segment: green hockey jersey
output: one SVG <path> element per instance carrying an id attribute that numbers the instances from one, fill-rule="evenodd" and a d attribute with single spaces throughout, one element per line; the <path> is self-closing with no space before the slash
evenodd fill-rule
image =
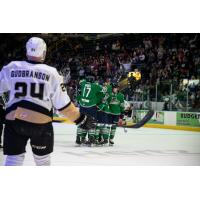
<path id="1" fill-rule="evenodd" d="M 80 82 L 80 95 L 78 95 L 77 99 L 79 103 L 82 107 L 89 107 L 96 106 L 99 102 L 102 95 L 102 87 L 96 83 L 92 83 L 88 82 L 85 80 L 81 81 Z"/>
<path id="2" fill-rule="evenodd" d="M 110 98 L 109 105 L 109 113 L 115 115 L 119 115 L 123 113 L 124 111 L 124 95 L 120 92 L 116 93 L 117 94 L 113 93 L 112 94 Z"/>
<path id="3" fill-rule="evenodd" d="M 101 97 L 98 99 L 100 100 L 98 104 L 98 108 L 102 111 L 109 112 L 109 102 L 111 97 L 112 91 L 112 87 L 111 85 L 107 85 L 102 87 Z"/>

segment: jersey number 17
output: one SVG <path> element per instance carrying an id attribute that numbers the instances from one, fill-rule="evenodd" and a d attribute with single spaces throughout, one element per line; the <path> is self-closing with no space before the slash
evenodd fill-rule
<path id="1" fill-rule="evenodd" d="M 91 91 L 91 87 L 89 87 L 85 86 L 83 90 L 83 97 L 86 97 L 86 99 L 89 95 Z"/>

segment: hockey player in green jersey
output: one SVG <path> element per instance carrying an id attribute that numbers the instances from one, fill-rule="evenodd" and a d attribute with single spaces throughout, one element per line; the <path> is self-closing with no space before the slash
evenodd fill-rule
<path id="1" fill-rule="evenodd" d="M 112 94 L 109 100 L 109 113 L 110 111 L 109 118 L 109 124 L 111 124 L 110 131 L 109 140 L 109 144 L 112 146 L 114 143 L 113 139 L 114 139 L 118 122 L 119 120 L 120 115 L 124 113 L 124 105 L 125 99 L 124 101 L 124 96 L 119 90 L 118 84 L 113 84 L 112 87 Z"/>
<path id="2" fill-rule="evenodd" d="M 97 115 L 97 119 L 98 123 L 96 129 L 96 140 L 100 141 L 99 142 L 99 144 L 103 145 L 104 143 L 108 143 L 108 137 L 107 137 L 109 133 L 108 131 L 109 129 L 108 125 L 109 117 L 109 105 L 108 103 L 112 93 L 112 87 L 110 83 L 110 80 L 108 80 L 103 84 L 101 96 L 99 102 L 99 103 L 97 106 L 98 110 Z"/>
<path id="3" fill-rule="evenodd" d="M 120 115 L 124 112 L 124 96 L 119 90 L 118 84 L 113 84 L 109 86 L 109 90 L 105 95 L 105 97 L 99 107 L 100 109 L 101 107 L 101 111 L 99 112 L 100 116 L 98 120 L 98 124 L 100 121 L 101 125 L 99 129 L 100 129 L 100 133 L 101 139 L 100 144 L 105 145 L 109 143 L 109 145 L 113 145 L 114 144 L 113 140 L 115 135 L 116 130 Z"/>
<path id="4" fill-rule="evenodd" d="M 78 101 L 80 106 L 80 112 L 91 116 L 95 118 L 96 120 L 97 116 L 97 110 L 96 106 L 99 102 L 102 95 L 102 88 L 99 84 L 95 83 L 92 83 L 92 80 L 88 80 L 81 80 L 80 83 L 80 93 L 77 98 Z M 95 129 L 92 129 L 87 132 L 87 131 L 84 130 L 78 127 L 77 130 L 76 144 L 80 145 L 82 144 L 86 144 L 91 145 L 95 143 Z M 88 141 L 86 141 L 86 138 L 88 132 L 88 134 Z"/>

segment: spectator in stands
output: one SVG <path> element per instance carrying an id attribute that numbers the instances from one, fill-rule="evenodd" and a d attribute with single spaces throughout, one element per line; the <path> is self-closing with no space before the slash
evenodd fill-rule
<path id="1" fill-rule="evenodd" d="M 55 66 L 61 71 L 66 68 L 70 68 L 71 81 L 68 82 L 69 87 L 74 84 L 74 80 L 80 79 L 78 77 L 92 76 L 96 79 L 102 80 L 104 78 L 109 77 L 116 80 L 122 72 L 124 67 L 127 72 L 136 68 L 141 68 L 142 72 L 142 78 L 143 84 L 147 84 L 145 87 L 145 91 L 150 90 L 149 95 L 155 98 L 155 83 L 160 84 L 160 93 L 163 94 L 166 88 L 161 83 L 165 82 L 171 83 L 173 80 L 173 87 L 177 87 L 177 91 L 182 93 L 186 92 L 186 87 L 179 86 L 182 82 L 183 79 L 191 79 L 191 77 L 195 75 L 196 80 L 200 78 L 200 40 L 198 34 L 126 34 L 118 36 L 114 34 L 107 38 L 108 37 L 101 38 L 101 35 L 92 35 L 86 34 L 85 36 L 80 34 L 51 34 L 43 35 L 48 44 L 52 40 L 56 43 L 51 47 L 49 49 L 49 58 L 47 62 L 49 64 Z M 5 35 L 0 35 L 0 58 L 1 66 L 14 59 L 24 59 L 19 56 L 23 55 L 23 49 L 21 49 L 21 42 L 26 41 L 30 34 L 25 34 L 17 36 L 14 34 L 9 34 Z M 199 89 L 195 87 L 189 96 L 193 103 L 199 98 Z"/>

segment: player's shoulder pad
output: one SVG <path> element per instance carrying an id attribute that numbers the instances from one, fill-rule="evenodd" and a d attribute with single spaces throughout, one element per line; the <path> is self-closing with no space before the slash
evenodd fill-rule
<path id="1" fill-rule="evenodd" d="M 79 81 L 79 85 L 85 84 L 87 82 L 85 81 L 87 80 L 83 79 Z"/>
<path id="2" fill-rule="evenodd" d="M 44 68 L 45 68 L 49 71 L 51 71 L 49 72 L 53 74 L 54 77 L 55 75 L 56 79 L 58 76 L 59 78 L 64 76 L 60 75 L 58 71 L 55 67 L 47 65 L 48 64 L 42 64 Z"/>
<path id="3" fill-rule="evenodd" d="M 79 82 L 79 83 L 86 82 L 86 80 L 85 79 L 81 79 Z"/>
<path id="4" fill-rule="evenodd" d="M 21 61 L 12 61 L 6 65 L 4 65 L 2 69 L 8 69 L 19 64 Z"/>
<path id="5" fill-rule="evenodd" d="M 120 92 L 117 94 L 121 96 L 120 97 L 124 98 L 124 94 Z"/>

